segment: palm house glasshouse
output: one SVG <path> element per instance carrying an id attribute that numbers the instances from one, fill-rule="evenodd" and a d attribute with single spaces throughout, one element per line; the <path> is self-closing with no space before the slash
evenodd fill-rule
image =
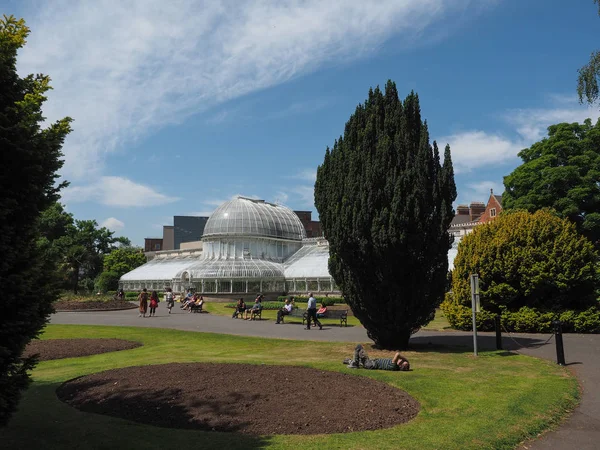
<path id="1" fill-rule="evenodd" d="M 287 207 L 241 196 L 224 203 L 215 210 L 206 223 L 203 234 L 201 250 L 182 250 L 158 252 L 155 258 L 121 277 L 119 286 L 126 290 L 153 289 L 161 290 L 170 286 L 176 293 L 191 288 L 198 292 L 222 294 L 262 292 L 266 293 L 303 292 L 311 291 L 324 293 L 338 291 L 328 270 L 329 244 L 322 238 L 306 238 L 306 231 L 298 216 Z"/>

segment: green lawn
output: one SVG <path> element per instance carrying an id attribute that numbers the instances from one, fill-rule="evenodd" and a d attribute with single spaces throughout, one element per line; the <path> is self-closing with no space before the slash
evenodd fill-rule
<path id="1" fill-rule="evenodd" d="M 213 362 L 299 365 L 340 372 L 349 371 L 339 361 L 352 353 L 353 344 L 280 340 L 143 328 L 49 325 L 42 338 L 115 337 L 142 342 L 144 346 L 131 350 L 71 359 L 41 362 L 33 373 L 34 383 L 24 396 L 18 412 L 8 426 L 0 431 L 2 448 L 79 449 L 127 449 L 136 448 L 165 449 L 169 448 L 238 449 L 266 448 L 339 449 L 507 449 L 553 425 L 578 402 L 578 384 L 567 370 L 550 362 L 504 352 L 488 352 L 475 359 L 467 349 L 446 349 L 406 353 L 414 370 L 410 372 L 357 371 L 352 374 L 377 379 L 407 391 L 421 403 L 421 413 L 410 423 L 379 431 L 315 436 L 275 436 L 255 437 L 232 434 L 158 428 L 110 417 L 80 412 L 60 402 L 54 392 L 59 384 L 74 377 L 109 369 L 137 365 L 163 364 L 169 362 Z M 165 386 L 176 384 L 177 380 L 165 380 Z M 307 381 L 297 380 L 299 388 Z M 331 411 L 342 416 L 345 411 Z M 373 357 L 379 353 L 370 351 Z"/>

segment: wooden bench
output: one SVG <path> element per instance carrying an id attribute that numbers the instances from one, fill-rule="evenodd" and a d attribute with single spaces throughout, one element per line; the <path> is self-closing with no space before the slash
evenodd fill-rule
<path id="1" fill-rule="evenodd" d="M 328 310 L 322 318 L 331 319 L 340 319 L 340 326 L 347 326 L 347 310 Z M 281 323 L 284 323 L 284 317 L 293 317 L 302 318 L 303 325 L 306 325 L 308 314 L 306 310 L 297 308 L 294 308 L 290 314 L 283 315 L 281 319 Z"/>

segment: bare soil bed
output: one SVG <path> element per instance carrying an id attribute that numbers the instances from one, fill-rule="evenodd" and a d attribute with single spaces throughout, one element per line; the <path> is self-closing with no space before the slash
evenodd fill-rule
<path id="1" fill-rule="evenodd" d="M 60 300 L 54 303 L 54 307 L 56 311 L 67 311 L 90 310 L 107 310 L 130 309 L 134 309 L 138 307 L 138 303 L 122 300 L 118 300 L 100 301 L 92 301 L 94 300 L 86 301 Z"/>
<path id="2" fill-rule="evenodd" d="M 81 377 L 63 384 L 57 391 L 58 398 L 81 411 L 108 415 L 152 425 L 164 427 L 240 433 L 256 435 L 283 434 L 316 434 L 349 432 L 382 429 L 410 421 L 418 414 L 421 405 L 405 392 L 382 382 L 363 377 L 302 367 L 236 364 L 188 364 L 172 363 L 170 364 L 116 369 Z M 403 376 L 402 372 L 394 372 L 399 376 Z"/>
<path id="3" fill-rule="evenodd" d="M 84 356 L 131 349 L 141 346 L 141 343 L 118 339 L 51 339 L 49 340 L 34 340 L 28 344 L 24 352 L 24 356 L 30 356 L 34 354 L 39 354 L 39 360 L 42 361 Z"/>

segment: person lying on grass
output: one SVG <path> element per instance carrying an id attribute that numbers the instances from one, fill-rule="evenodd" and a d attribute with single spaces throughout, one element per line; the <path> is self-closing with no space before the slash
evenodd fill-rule
<path id="1" fill-rule="evenodd" d="M 370 359 L 364 350 L 361 344 L 358 344 L 355 349 L 354 358 L 352 359 L 346 359 L 342 362 L 348 365 L 349 368 L 362 368 L 374 370 L 406 371 L 410 370 L 410 365 L 408 360 L 399 353 L 396 353 L 393 358 L 382 358 Z"/>

